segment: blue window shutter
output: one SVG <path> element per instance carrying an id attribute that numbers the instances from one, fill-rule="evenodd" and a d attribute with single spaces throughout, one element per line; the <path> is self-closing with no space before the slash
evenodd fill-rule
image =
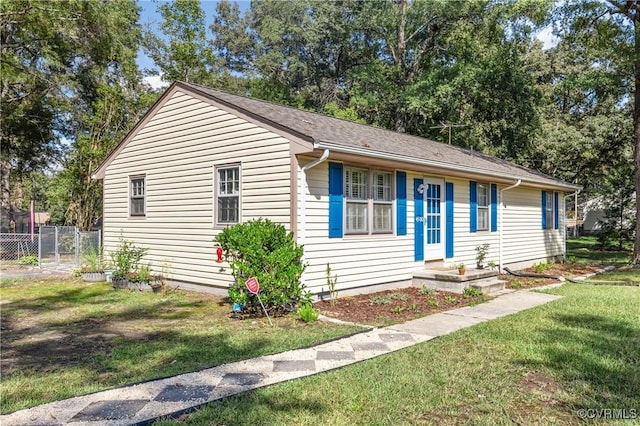
<path id="1" fill-rule="evenodd" d="M 558 192 L 554 192 L 554 229 L 559 229 L 559 196 Z"/>
<path id="2" fill-rule="evenodd" d="M 546 229 L 547 228 L 546 215 L 546 191 L 542 191 L 542 229 Z"/>
<path id="3" fill-rule="evenodd" d="M 407 235 L 407 202 L 406 179 L 406 173 L 398 171 L 396 174 L 396 204 L 397 210 L 396 215 L 397 231 L 397 235 Z"/>
<path id="4" fill-rule="evenodd" d="M 469 203 L 470 209 L 470 232 L 477 232 L 477 183 L 474 181 L 470 181 L 470 199 Z"/>
<path id="5" fill-rule="evenodd" d="M 339 238 L 343 236 L 343 166 L 339 163 L 329 162 L 329 238 Z"/>
<path id="6" fill-rule="evenodd" d="M 424 260 L 424 194 L 418 193 L 418 187 L 423 184 L 423 179 L 414 179 L 414 209 L 415 217 L 414 224 L 415 228 L 414 237 L 414 254 L 416 262 Z"/>
<path id="7" fill-rule="evenodd" d="M 445 248 L 446 254 L 446 258 L 450 258 L 454 257 L 454 184 L 448 181 L 446 184 L 445 198 L 446 202 L 445 206 L 446 226 Z"/>
<path id="8" fill-rule="evenodd" d="M 498 201 L 497 184 L 491 184 L 491 194 L 490 192 L 491 200 L 491 232 L 496 232 L 498 228 Z"/>

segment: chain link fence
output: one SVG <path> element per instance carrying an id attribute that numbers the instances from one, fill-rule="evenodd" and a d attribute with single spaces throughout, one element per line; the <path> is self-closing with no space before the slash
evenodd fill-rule
<path id="1" fill-rule="evenodd" d="M 38 259 L 39 245 L 38 235 L 11 233 L 2 233 L 0 236 L 0 264 L 15 264 L 38 265 L 39 261 Z"/>
<path id="2" fill-rule="evenodd" d="M 95 251 L 101 251 L 101 231 L 79 231 L 73 226 L 42 226 L 39 233 L 33 236 L 29 234 L 0 234 L 0 264 L 7 265 L 15 265 L 24 264 L 39 265 L 44 267 L 65 265 L 70 266 L 79 266 L 83 255 Z"/>

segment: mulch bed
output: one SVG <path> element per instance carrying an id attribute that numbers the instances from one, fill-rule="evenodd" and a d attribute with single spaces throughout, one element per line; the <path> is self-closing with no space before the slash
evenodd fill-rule
<path id="1" fill-rule="evenodd" d="M 334 301 L 328 300 L 319 301 L 314 304 L 314 308 L 327 317 L 364 325 L 379 326 L 389 325 L 403 322 L 435 313 L 475 304 L 490 299 L 486 296 L 466 297 L 460 294 L 441 291 L 433 291 L 428 293 L 417 287 L 404 288 L 354 296 L 340 297 Z"/>
<path id="2" fill-rule="evenodd" d="M 461 307 L 480 303 L 491 298 L 487 296 L 465 297 L 460 294 L 441 291 L 435 291 L 431 294 L 426 294 L 418 287 L 409 287 L 392 290 L 346 297 L 340 297 L 334 301 L 325 300 L 314 303 L 314 308 L 327 317 L 364 325 L 383 326 L 404 322 L 413 319 Z M 563 264 L 548 264 L 543 274 L 569 277 L 575 277 L 597 272 L 602 269 L 603 265 L 590 265 L 569 263 Z M 507 281 L 506 288 L 515 289 L 533 288 L 560 282 L 556 279 L 544 278 L 517 277 L 510 275 L 500 275 L 500 279 Z M 537 273 L 532 267 L 520 272 L 526 272 Z"/>
<path id="3" fill-rule="evenodd" d="M 517 272 L 534 273 L 540 273 L 546 275 L 551 275 L 567 277 L 577 277 L 595 273 L 602 270 L 603 265 L 568 263 L 547 264 L 543 272 L 541 269 L 529 268 Z M 507 274 L 500 275 L 501 280 L 507 281 L 506 288 L 515 289 L 533 288 L 560 282 L 557 279 L 549 278 L 519 277 Z"/>

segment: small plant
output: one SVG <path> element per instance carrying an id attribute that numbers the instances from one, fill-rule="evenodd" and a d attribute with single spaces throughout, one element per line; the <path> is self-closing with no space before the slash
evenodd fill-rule
<path id="1" fill-rule="evenodd" d="M 484 262 L 489 251 L 490 245 L 489 243 L 485 243 L 475 247 L 477 265 L 478 269 L 483 269 L 484 267 Z"/>
<path id="2" fill-rule="evenodd" d="M 372 304 L 379 305 L 389 305 L 391 302 L 391 297 L 388 295 L 382 295 L 380 296 L 373 296 L 369 299 Z"/>
<path id="3" fill-rule="evenodd" d="M 150 283 L 152 279 L 150 272 L 149 266 L 142 265 L 137 271 L 133 271 L 126 274 L 128 281 L 134 283 Z"/>
<path id="4" fill-rule="evenodd" d="M 515 288 L 513 289 L 518 289 L 523 287 L 524 285 L 524 283 L 520 281 L 515 280 L 511 282 L 510 283 L 510 287 Z"/>
<path id="5" fill-rule="evenodd" d="M 21 265 L 28 265 L 37 266 L 39 263 L 38 256 L 29 255 L 27 256 L 23 256 L 19 259 L 18 264 Z"/>
<path id="6" fill-rule="evenodd" d="M 424 285 L 420 288 L 419 293 L 422 295 L 431 295 L 435 293 L 435 290 L 426 286 L 427 285 Z"/>
<path id="7" fill-rule="evenodd" d="M 82 257 L 82 264 L 80 267 L 80 273 L 100 273 L 104 272 L 104 269 L 102 253 L 96 248 L 92 246 Z"/>
<path id="8" fill-rule="evenodd" d="M 429 306 L 435 307 L 439 306 L 439 304 L 438 300 L 434 298 L 430 298 L 427 303 L 428 303 Z"/>
<path id="9" fill-rule="evenodd" d="M 454 304 L 457 303 L 457 299 L 455 297 L 451 296 L 445 296 L 444 298 L 446 302 L 450 304 Z"/>
<path id="10" fill-rule="evenodd" d="M 327 263 L 326 269 L 327 285 L 330 293 L 331 305 L 335 305 L 337 303 L 338 293 L 336 289 L 337 279 L 337 275 L 331 276 L 331 268 L 329 263 Z"/>
<path id="11" fill-rule="evenodd" d="M 464 275 L 466 271 L 465 264 L 463 263 L 459 263 L 457 267 L 459 274 L 460 275 Z"/>
<path id="12" fill-rule="evenodd" d="M 404 308 L 400 306 L 396 306 L 393 310 L 394 313 L 397 314 L 401 314 L 404 310 Z"/>
<path id="13" fill-rule="evenodd" d="M 406 294 L 401 292 L 395 292 L 391 294 L 388 296 L 393 300 L 406 301 L 409 299 L 409 295 Z"/>
<path id="14" fill-rule="evenodd" d="M 125 279 L 129 273 L 131 273 L 137 270 L 139 263 L 147 250 L 140 247 L 136 247 L 133 242 L 125 239 L 121 235 L 119 239 L 120 243 L 119 247 L 115 251 L 111 252 L 111 258 L 114 269 L 113 275 L 113 279 Z"/>
<path id="15" fill-rule="evenodd" d="M 312 322 L 317 320 L 319 316 L 319 312 L 315 311 L 311 303 L 302 303 L 298 309 L 299 317 L 305 322 Z"/>
<path id="16" fill-rule="evenodd" d="M 497 269 L 498 266 L 496 262 L 494 261 L 489 261 L 488 260 L 487 265 L 492 271 L 496 269 Z"/>
<path id="17" fill-rule="evenodd" d="M 478 289 L 473 287 L 465 287 L 463 291 L 463 297 L 466 298 L 470 298 L 482 296 L 482 292 Z"/>
<path id="18" fill-rule="evenodd" d="M 553 263 L 547 263 L 543 261 L 537 264 L 533 264 L 532 267 L 534 269 L 535 273 L 537 273 L 541 274 L 547 271 L 553 267 Z"/>
<path id="19" fill-rule="evenodd" d="M 414 302 L 415 303 L 412 303 L 410 307 L 412 311 L 417 311 L 418 309 L 418 304 Z"/>

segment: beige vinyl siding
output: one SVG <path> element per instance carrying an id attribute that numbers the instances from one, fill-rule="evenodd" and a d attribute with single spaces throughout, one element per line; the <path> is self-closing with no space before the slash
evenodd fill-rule
<path id="1" fill-rule="evenodd" d="M 215 227 L 214 184 L 214 166 L 240 164 L 241 194 L 241 218 L 243 222 L 262 216 L 290 227 L 290 167 L 289 140 L 181 92 L 175 92 L 127 143 L 106 170 L 104 181 L 104 238 L 106 251 L 111 251 L 117 246 L 120 233 L 126 238 L 149 250 L 144 259 L 158 273 L 163 262 L 170 263 L 172 280 L 225 287 L 231 280 L 229 273 L 220 273 L 220 267 L 227 264 L 217 264 L 213 239 L 220 229 Z M 129 176 L 144 175 L 146 180 L 146 215 L 142 217 L 129 217 Z"/>
<path id="2" fill-rule="evenodd" d="M 353 236 L 345 236 L 341 238 L 328 238 L 328 163 L 326 161 L 307 171 L 307 181 L 308 187 L 303 190 L 306 196 L 305 259 L 308 264 L 303 279 L 306 286 L 314 293 L 327 290 L 326 264 L 331 264 L 332 276 L 337 275 L 337 290 L 341 291 L 360 287 L 385 284 L 393 282 L 410 281 L 415 263 L 413 259 L 413 231 L 410 219 L 408 234 L 404 236 L 395 236 L 395 221 L 393 235 Z M 408 217 L 413 218 L 413 202 L 407 199 Z M 407 176 L 407 195 L 410 196 L 410 176 Z M 301 193 L 298 192 L 298 215 L 300 218 L 300 205 Z M 307 164 L 311 160 L 300 158 L 300 166 Z M 303 182 L 302 178 L 299 174 L 298 182 Z M 393 203 L 394 219 L 396 207 Z M 302 226 L 298 221 L 298 227 Z"/>
<path id="3" fill-rule="evenodd" d="M 506 207 L 503 211 L 503 261 L 505 265 L 551 258 L 564 254 L 563 229 L 563 210 L 562 193 L 559 194 L 560 200 L 560 222 L 559 229 L 551 229 L 543 230 L 541 226 L 542 207 L 541 202 L 541 189 L 521 186 L 504 192 Z M 486 261 L 494 261 L 497 265 L 499 258 L 499 233 L 487 231 L 470 232 L 469 185 L 469 180 L 453 179 L 446 180 L 454 183 L 454 240 L 455 248 L 454 257 L 450 263 L 465 263 L 468 267 L 476 264 L 476 254 L 475 247 L 488 242 L 490 246 Z M 510 185 L 498 185 L 498 197 L 501 189 Z"/>
<path id="4" fill-rule="evenodd" d="M 506 207 L 503 212 L 504 222 L 504 260 L 505 264 L 520 262 L 532 259 L 542 259 L 562 255 L 564 251 L 564 243 L 563 236 L 564 230 L 562 221 L 563 211 L 563 193 L 559 194 L 559 203 L 560 209 L 559 213 L 560 223 L 558 229 L 542 229 L 541 218 L 542 213 L 541 190 L 533 188 L 518 188 L 504 193 Z"/>
<path id="5" fill-rule="evenodd" d="M 424 175 L 407 172 L 407 236 L 398 236 L 394 235 L 374 236 L 345 236 L 341 238 L 328 238 L 328 161 L 307 171 L 305 246 L 305 255 L 308 266 L 303 278 L 306 285 L 314 293 L 327 291 L 326 263 L 331 264 L 332 276 L 338 275 L 337 290 L 342 291 L 372 285 L 379 285 L 410 280 L 414 269 L 423 267 L 423 262 L 414 262 L 414 236 L 416 223 L 414 217 L 413 178 L 423 179 Z M 505 192 L 507 207 L 504 211 L 503 259 L 506 264 L 551 258 L 563 254 L 562 222 L 558 230 L 541 230 L 541 189 L 522 187 Z M 445 267 L 464 262 L 469 267 L 475 267 L 476 246 L 489 242 L 490 248 L 486 261 L 499 262 L 499 232 L 481 231 L 470 233 L 469 180 L 434 176 L 454 184 L 454 258 L 444 259 Z M 301 158 L 300 165 L 306 164 L 309 160 Z M 498 195 L 500 190 L 509 185 L 498 185 Z M 558 214 L 562 221 L 563 210 Z M 303 182 L 300 175 L 298 181 Z"/>

